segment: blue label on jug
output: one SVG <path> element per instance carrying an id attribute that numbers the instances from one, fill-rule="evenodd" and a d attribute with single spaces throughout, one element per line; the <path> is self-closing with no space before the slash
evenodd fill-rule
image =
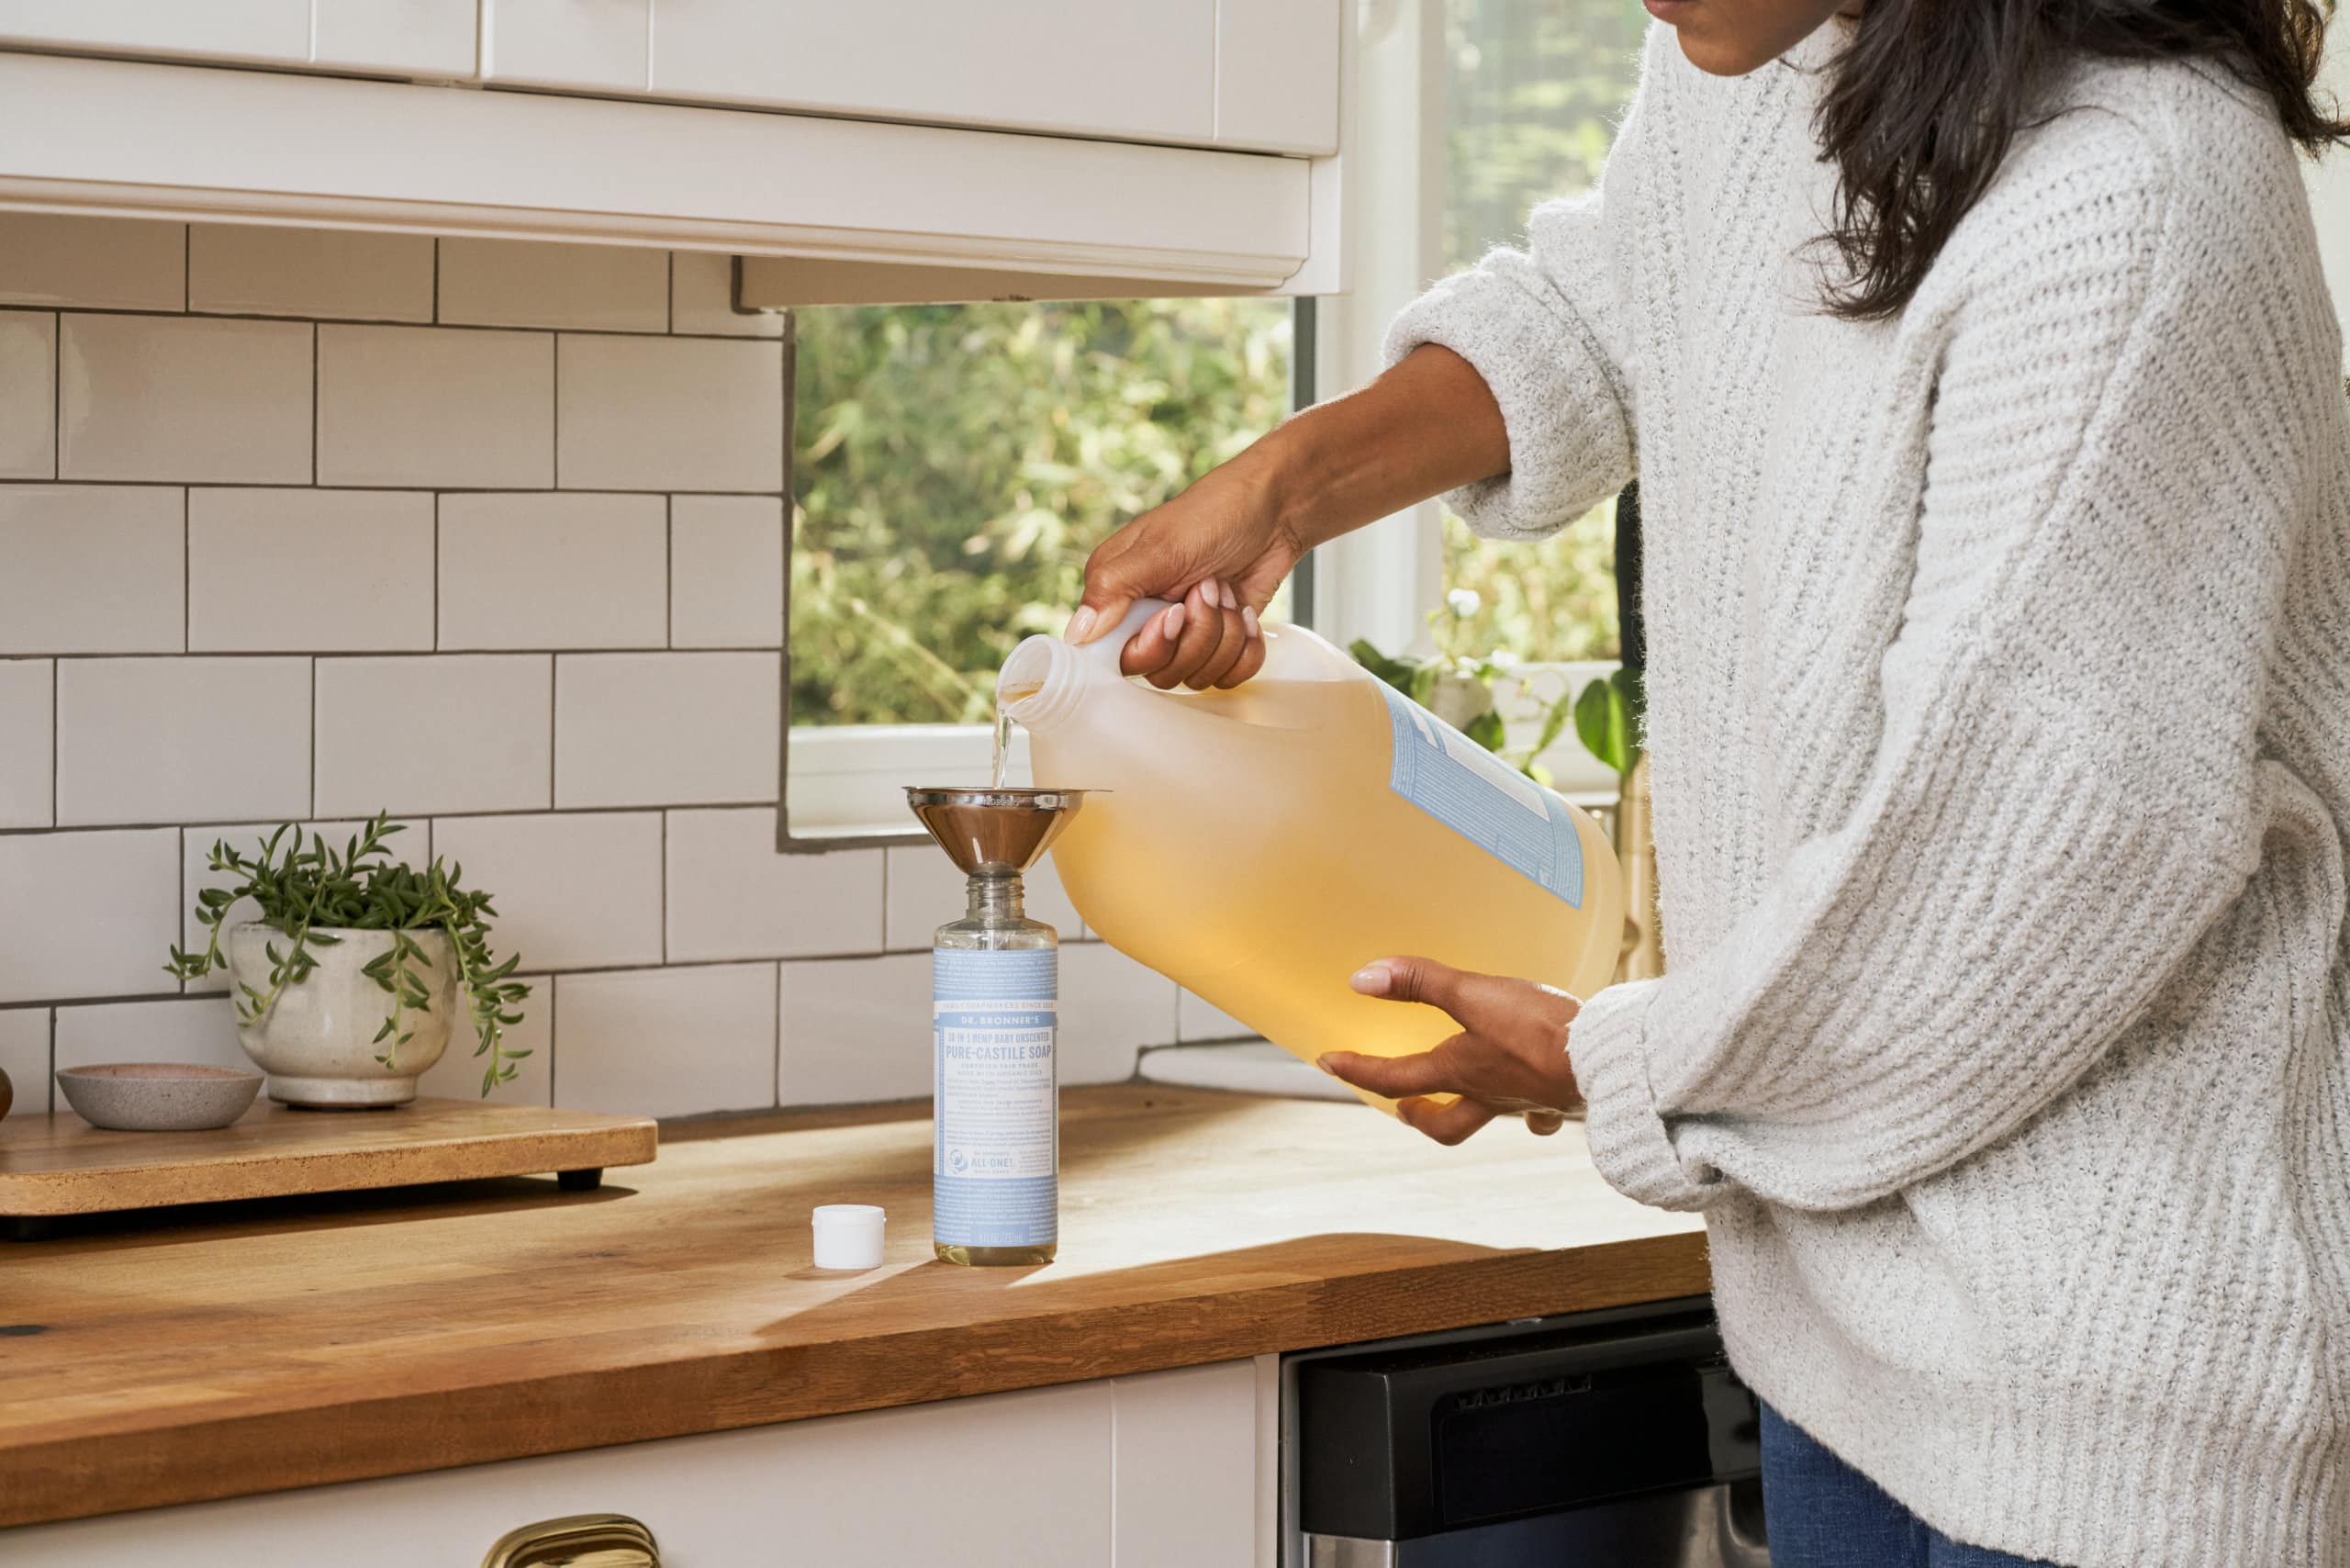
<path id="1" fill-rule="evenodd" d="M 1573 907 L 1581 908 L 1584 875 L 1580 834 L 1565 802 L 1383 682 L 1376 682 L 1389 710 L 1393 735 L 1390 788 L 1397 795 Z"/>
<path id="2" fill-rule="evenodd" d="M 1056 1037 L 1058 1002 L 1058 950 L 977 951 L 934 949 L 934 1240 L 943 1246 L 1026 1247 L 1052 1245 L 1057 1239 L 1058 1182 Z"/>

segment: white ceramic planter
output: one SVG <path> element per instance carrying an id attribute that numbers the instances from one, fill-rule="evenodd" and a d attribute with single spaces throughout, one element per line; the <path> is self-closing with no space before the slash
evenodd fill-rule
<path id="1" fill-rule="evenodd" d="M 319 964 L 305 980 L 287 985 L 261 1023 L 239 1025 L 240 1040 L 248 1055 L 268 1075 L 267 1092 L 274 1101 L 319 1110 L 405 1104 L 416 1097 L 418 1078 L 443 1055 L 459 1006 L 453 943 L 439 930 L 412 933 L 431 966 L 425 975 L 430 1011 L 405 1013 L 401 1027 L 412 1036 L 404 1046 L 375 1038 L 393 1008 L 394 997 L 362 971 L 394 945 L 390 932 L 336 928 L 334 945 L 309 946 Z M 225 945 L 232 983 L 268 994 L 271 964 L 264 948 L 274 941 L 282 954 L 290 941 L 285 934 L 259 922 L 230 927 Z"/>

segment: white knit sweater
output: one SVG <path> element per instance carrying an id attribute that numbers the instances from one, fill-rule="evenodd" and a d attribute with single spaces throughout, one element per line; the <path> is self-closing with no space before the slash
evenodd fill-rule
<path id="1" fill-rule="evenodd" d="M 1897 320 L 1853 325 L 1821 313 L 1810 250 L 1833 187 L 1809 124 L 1833 36 L 1737 81 L 1702 76 L 1661 28 L 1599 194 L 1538 210 L 1528 243 L 1438 286 L 1396 323 L 1390 354 L 1438 342 L 1477 366 L 1505 414 L 1514 471 L 1454 498 L 1481 532 L 1531 540 L 1561 526 L 1639 473 L 1645 530 L 1649 722 L 1668 976 L 1593 998 L 1569 1039 L 1598 1168 L 1634 1198 L 1707 1214 L 1718 1305 L 1735 1363 L 1762 1395 L 1939 1529 L 1964 1541 L 2083 1568 L 2270 1568 L 2350 1563 L 2350 972 L 2343 834 L 2350 820 L 2350 459 L 2338 341 L 2296 162 L 2270 111 L 2208 66 L 2087 65 L 2065 92 L 2070 109 L 2026 134 Z"/>

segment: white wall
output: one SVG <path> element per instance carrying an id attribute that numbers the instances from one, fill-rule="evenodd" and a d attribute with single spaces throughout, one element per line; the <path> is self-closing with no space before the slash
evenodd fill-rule
<path id="1" fill-rule="evenodd" d="M 773 853 L 783 617 L 783 360 L 776 322 L 732 316 L 724 258 L 639 250 L 0 216 L 0 1057 L 23 1111 L 46 1110 L 51 1063 L 173 1058 L 241 1062 L 226 997 L 192 994 L 162 971 L 167 944 L 189 938 L 208 844 L 288 817 L 348 825 L 380 807 L 416 824 L 402 848 L 454 858 L 498 899 L 498 937 L 535 984 L 520 1042 L 536 1048 L 506 1098 L 667 1114 L 927 1093 L 927 971 L 914 951 L 961 903 L 950 868 L 932 851 Z M 1096 942 L 1066 955 L 1067 1081 L 1125 1079 L 1140 1047 L 1175 1039 L 1176 989 Z M 427 1092 L 472 1093 L 478 1081 L 466 1042 L 428 1077 Z M 1075 935 L 1080 923 L 1047 877 L 1031 891 L 1037 913 Z"/>

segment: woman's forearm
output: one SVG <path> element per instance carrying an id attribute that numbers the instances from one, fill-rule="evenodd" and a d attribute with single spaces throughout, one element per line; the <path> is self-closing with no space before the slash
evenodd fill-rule
<path id="1" fill-rule="evenodd" d="M 1343 398 L 1302 411 L 1253 448 L 1248 459 L 1268 465 L 1261 476 L 1286 531 L 1307 549 L 1452 488 L 1507 473 L 1511 459 L 1501 409 L 1478 371 L 1456 353 L 1433 343 L 1423 344 L 1368 386 Z"/>

